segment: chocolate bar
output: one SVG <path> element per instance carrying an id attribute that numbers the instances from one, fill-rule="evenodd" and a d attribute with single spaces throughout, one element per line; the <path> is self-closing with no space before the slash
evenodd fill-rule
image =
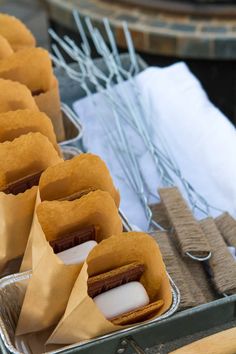
<path id="1" fill-rule="evenodd" d="M 44 91 L 39 89 L 40 90 L 36 90 L 32 92 L 32 96 L 37 96 L 43 93 L 44 93 Z"/>
<path id="2" fill-rule="evenodd" d="M 88 241 L 92 240 L 96 240 L 96 233 L 97 235 L 96 228 L 93 226 L 88 226 L 90 227 L 83 228 L 79 230 L 65 234 L 61 237 L 55 240 L 51 241 L 50 242 L 51 247 L 52 247 L 55 254 L 59 253 L 76 246 Z"/>
<path id="3" fill-rule="evenodd" d="M 0 190 L 6 194 L 10 194 L 17 195 L 17 194 L 25 192 L 26 190 L 38 185 L 39 183 L 40 177 L 43 171 L 41 171 L 25 177 L 9 184 L 4 189 Z"/>
<path id="4" fill-rule="evenodd" d="M 89 193 L 90 192 L 94 191 L 94 189 L 92 188 L 88 188 L 90 189 L 86 189 L 75 193 L 66 197 L 58 199 L 60 200 L 58 201 L 73 201 L 77 199 L 79 199 L 83 196 Z"/>
<path id="5" fill-rule="evenodd" d="M 134 263 L 129 264 L 99 275 L 88 278 L 88 292 L 89 296 L 93 298 L 98 295 L 111 289 L 127 283 L 134 281 L 138 281 L 142 275 L 145 269 L 144 265 L 135 261 Z"/>

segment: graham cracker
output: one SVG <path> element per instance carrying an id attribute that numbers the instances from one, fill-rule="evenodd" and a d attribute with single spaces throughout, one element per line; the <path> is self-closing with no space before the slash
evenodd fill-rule
<path id="1" fill-rule="evenodd" d="M 93 191 L 95 191 L 95 189 L 93 188 L 90 188 L 83 190 L 72 194 L 66 197 L 58 199 L 59 201 L 63 201 L 65 200 L 69 201 L 73 201 L 80 198 L 85 195 Z"/>
<path id="2" fill-rule="evenodd" d="M 140 308 L 123 314 L 112 319 L 111 318 L 111 322 L 115 325 L 126 325 L 135 323 L 143 321 L 148 318 L 152 316 L 155 312 L 163 306 L 164 302 L 163 300 L 158 300 L 154 302 Z"/>
<path id="3" fill-rule="evenodd" d="M 137 262 L 133 262 L 128 264 L 98 275 L 89 278 L 87 283 L 88 285 L 88 292 L 89 296 L 94 297 L 101 293 L 109 290 L 116 287 L 132 281 L 138 281 L 143 273 L 144 271 L 144 264 Z"/>

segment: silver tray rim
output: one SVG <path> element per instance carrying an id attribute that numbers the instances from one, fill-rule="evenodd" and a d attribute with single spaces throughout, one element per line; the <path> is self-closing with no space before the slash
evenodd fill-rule
<path id="1" fill-rule="evenodd" d="M 71 145 L 62 145 L 61 148 L 61 150 L 63 154 L 66 153 L 73 155 L 73 157 L 74 157 L 83 153 L 78 147 Z"/>
<path id="2" fill-rule="evenodd" d="M 98 341 L 107 339 L 117 335 L 118 334 L 122 334 L 126 335 L 134 329 L 141 329 L 147 325 L 153 323 L 157 323 L 164 319 L 168 318 L 176 312 L 180 302 L 180 294 L 178 289 L 173 281 L 169 275 L 172 292 L 173 299 L 172 300 L 172 304 L 169 310 L 159 317 L 142 323 L 137 325 L 132 326 L 119 331 L 114 332 L 88 340 L 77 343 L 72 345 L 68 345 L 54 351 L 45 352 L 44 354 L 54 354 L 63 352 L 67 350 L 84 347 L 88 344 L 94 344 Z M 32 271 L 28 271 L 21 273 L 13 274 L 3 278 L 0 281 L 0 288 L 3 288 L 9 285 L 21 282 L 30 278 L 32 274 Z M 25 354 L 18 350 L 11 341 L 11 340 L 5 327 L 3 319 L 0 316 L 0 336 L 4 345 L 10 353 L 17 354 Z"/>
<path id="3" fill-rule="evenodd" d="M 70 120 L 70 121 L 78 131 L 78 134 L 74 137 L 70 139 L 59 142 L 59 146 L 62 147 L 73 144 L 78 143 L 82 138 L 84 129 L 81 122 L 80 122 L 79 118 L 73 110 L 65 103 L 61 102 L 61 110 L 65 115 L 68 120 Z"/>

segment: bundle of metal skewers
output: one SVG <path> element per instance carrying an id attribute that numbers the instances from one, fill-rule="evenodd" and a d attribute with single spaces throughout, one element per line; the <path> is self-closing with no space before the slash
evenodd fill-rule
<path id="1" fill-rule="evenodd" d="M 105 36 L 94 26 L 89 18 L 84 18 L 85 24 L 83 25 L 78 13 L 74 11 L 74 17 L 81 40 L 81 45 L 77 44 L 67 36 L 61 38 L 51 29 L 50 34 L 54 41 L 52 58 L 56 66 L 63 68 L 71 79 L 77 82 L 84 91 L 86 96 L 93 98 L 94 93 L 101 94 L 112 114 L 109 119 L 101 114 L 96 116 L 107 140 L 107 144 L 115 157 L 125 181 L 138 198 L 145 212 L 149 231 L 157 230 L 168 232 L 176 242 L 176 247 L 182 252 L 182 256 L 188 256 L 194 260 L 203 261 L 210 260 L 212 253 L 212 237 L 223 238 L 216 228 L 200 224 L 194 217 L 195 212 L 200 213 L 203 218 L 209 218 L 213 210 L 218 210 L 207 201 L 191 184 L 183 175 L 171 151 L 170 143 L 165 136 L 165 132 L 158 131 L 158 139 L 152 140 L 153 125 L 150 108 L 141 93 L 136 80 L 140 70 L 129 30 L 126 23 L 123 23 L 124 36 L 129 53 L 130 65 L 128 69 L 123 66 L 112 30 L 108 20 L 104 19 Z M 142 145 L 152 162 L 159 177 L 159 181 L 156 187 L 156 194 L 151 190 L 145 180 L 139 161 L 139 148 Z M 218 292 L 223 293 L 228 291 L 228 287 L 233 290 L 235 285 L 231 283 L 231 279 L 224 284 L 216 269 L 216 287 Z M 162 209 L 162 218 L 153 216 L 150 204 L 159 204 Z M 94 49 L 106 66 L 106 71 L 100 69 L 93 58 Z M 228 254 L 227 243 L 223 241 L 224 246 L 217 260 L 221 263 Z M 66 62 L 64 53 L 70 57 L 77 66 L 71 66 Z M 199 267 L 196 277 L 205 277 L 203 268 Z M 176 180 L 186 200 L 176 191 Z M 164 188 L 164 192 L 157 193 L 160 188 Z M 94 106 L 94 114 L 96 115 L 96 106 Z M 214 260 L 211 265 L 214 271 Z M 188 211 L 187 203 L 192 211 Z M 210 218 L 210 224 L 215 221 Z M 208 238 L 204 233 L 209 233 Z"/>

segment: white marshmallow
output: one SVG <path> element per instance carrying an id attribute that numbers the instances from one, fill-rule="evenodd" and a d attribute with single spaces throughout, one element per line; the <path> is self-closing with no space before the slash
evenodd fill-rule
<path id="1" fill-rule="evenodd" d="M 141 283 L 136 281 L 131 282 L 112 289 L 98 295 L 93 299 L 96 304 L 100 310 L 107 319 L 111 319 L 112 318 L 133 310 L 137 309 L 148 304 L 149 304 L 149 298 L 147 293 L 145 289 Z"/>
<path id="2" fill-rule="evenodd" d="M 88 241 L 76 246 L 64 251 L 57 254 L 57 255 L 66 265 L 77 264 L 84 262 L 90 252 L 97 244 L 97 242 L 92 240 L 90 241 Z"/>

